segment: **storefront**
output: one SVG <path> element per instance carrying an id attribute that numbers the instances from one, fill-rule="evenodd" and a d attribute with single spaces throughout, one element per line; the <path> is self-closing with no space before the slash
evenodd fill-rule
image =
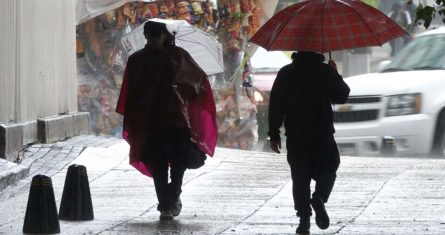
<path id="1" fill-rule="evenodd" d="M 79 111 L 86 111 L 90 113 L 92 131 L 96 134 L 120 136 L 122 128 L 122 117 L 114 112 L 115 104 L 119 93 L 126 61 L 128 56 L 121 43 L 121 38 L 135 28 L 151 18 L 178 19 L 184 20 L 217 38 L 223 46 L 224 73 L 209 75 L 217 107 L 217 118 L 219 134 L 219 146 L 244 149 L 252 149 L 257 141 L 256 105 L 253 95 L 251 69 L 249 61 L 249 55 L 255 48 L 249 46 L 247 41 L 256 31 L 273 13 L 278 1 L 270 0 L 196 0 L 124 1 L 120 0 L 104 1 L 102 5 L 99 1 L 78 0 L 77 17 L 78 23 L 76 31 L 77 37 L 78 97 Z"/>

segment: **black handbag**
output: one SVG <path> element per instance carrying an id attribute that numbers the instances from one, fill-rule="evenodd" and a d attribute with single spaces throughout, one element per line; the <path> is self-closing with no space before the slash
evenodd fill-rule
<path id="1" fill-rule="evenodd" d="M 198 148 L 197 144 L 191 141 L 190 140 L 189 149 L 189 153 L 186 162 L 186 168 L 191 169 L 197 169 L 203 166 L 207 157 L 205 153 Z"/>

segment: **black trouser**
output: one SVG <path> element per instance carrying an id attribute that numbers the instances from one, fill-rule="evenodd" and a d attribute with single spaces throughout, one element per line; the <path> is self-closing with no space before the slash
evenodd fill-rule
<path id="1" fill-rule="evenodd" d="M 162 211 L 170 209 L 173 203 L 177 201 L 182 191 L 181 187 L 182 187 L 184 173 L 186 169 L 183 163 L 183 159 L 185 159 L 189 146 L 190 139 L 189 130 L 185 128 L 178 128 L 176 129 L 170 129 L 159 136 L 159 144 L 160 152 L 153 161 L 152 166 L 152 173 L 156 192 L 159 204 L 157 210 Z M 170 175 L 171 181 L 169 184 L 168 175 L 169 163 L 170 165 Z"/>
<path id="2" fill-rule="evenodd" d="M 323 202 L 327 202 L 334 185 L 336 177 L 336 173 L 340 163 L 340 158 L 336 143 L 333 136 L 329 135 L 330 136 L 319 138 L 318 141 L 306 142 L 298 138 L 291 138 L 287 137 L 287 151 L 288 149 L 287 160 L 290 165 L 293 184 L 292 192 L 293 190 L 294 207 L 297 212 L 297 216 L 301 217 L 312 216 L 312 211 L 310 205 L 310 195 L 311 191 L 310 184 L 313 178 L 316 182 L 315 190 L 311 197 L 320 197 Z"/>

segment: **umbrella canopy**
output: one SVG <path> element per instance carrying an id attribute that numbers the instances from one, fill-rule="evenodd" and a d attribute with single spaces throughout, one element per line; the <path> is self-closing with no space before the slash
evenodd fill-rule
<path id="1" fill-rule="evenodd" d="M 222 45 L 215 38 L 203 31 L 191 25 L 187 22 L 183 20 L 170 20 L 153 18 L 148 21 L 154 21 L 166 24 L 167 30 L 175 36 L 176 45 L 183 48 L 188 51 L 197 64 L 209 75 L 213 74 L 222 73 L 224 69 L 222 50 Z M 131 54 L 145 46 L 146 40 L 143 34 L 143 28 L 144 24 L 142 24 L 123 37 L 121 40 L 124 47 L 129 54 Z"/>
<path id="2" fill-rule="evenodd" d="M 252 42 L 263 47 L 268 50 L 291 50 L 321 52 L 321 53 L 339 50 L 371 46 L 381 45 L 390 40 L 408 34 L 407 32 L 398 25 L 391 19 L 378 10 L 358 0 L 307 0 L 288 7 L 279 12 L 265 23 L 250 40 Z"/>

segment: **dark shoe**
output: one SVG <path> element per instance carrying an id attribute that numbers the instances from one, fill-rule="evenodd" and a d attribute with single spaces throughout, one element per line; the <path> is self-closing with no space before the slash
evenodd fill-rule
<path id="1" fill-rule="evenodd" d="M 324 205 L 323 201 L 319 197 L 315 197 L 310 200 L 311 205 L 314 210 L 316 215 L 315 218 L 316 223 L 319 228 L 323 230 L 328 228 L 330 223 L 330 220 Z"/>
<path id="2" fill-rule="evenodd" d="M 300 217 L 300 221 L 299 225 L 296 230 L 296 233 L 300 235 L 306 235 L 310 234 L 310 217 Z"/>
<path id="3" fill-rule="evenodd" d="M 171 212 L 172 211 L 166 210 L 162 211 L 161 210 L 160 219 L 161 220 L 172 220 L 173 218 L 173 216 Z"/>
<path id="4" fill-rule="evenodd" d="M 173 204 L 171 211 L 172 215 L 174 216 L 178 216 L 180 213 L 182 209 L 182 203 L 180 198 L 178 198 L 178 200 L 174 203 Z"/>

